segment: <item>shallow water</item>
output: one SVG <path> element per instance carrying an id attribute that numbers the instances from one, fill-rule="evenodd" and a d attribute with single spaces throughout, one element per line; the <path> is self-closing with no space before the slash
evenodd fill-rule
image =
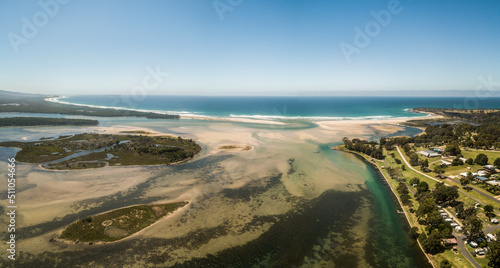
<path id="1" fill-rule="evenodd" d="M 193 160 L 181 165 L 150 167 L 138 169 L 124 168 L 109 168 L 92 171 L 74 171 L 60 172 L 39 170 L 35 165 L 24 165 L 19 174 L 19 180 L 27 184 L 36 177 L 55 178 L 53 184 L 34 185 L 19 194 L 27 207 L 35 206 L 40 213 L 58 211 L 59 217 L 27 226 L 19 218 L 19 266 L 53 267 L 57 263 L 71 264 L 70 266 L 120 267 L 126 265 L 133 267 L 155 266 L 164 267 L 426 267 L 426 261 L 420 251 L 407 237 L 405 220 L 399 215 L 390 191 L 377 176 L 372 168 L 352 155 L 329 149 L 342 137 L 316 130 L 312 125 L 300 129 L 329 142 L 298 140 L 293 131 L 260 126 L 249 127 L 240 123 L 197 121 L 154 121 L 134 119 L 130 121 L 107 121 L 109 125 L 147 126 L 154 130 L 173 133 L 200 140 L 204 145 L 204 151 Z M 107 245 L 70 245 L 59 242 L 49 242 L 64 226 L 80 218 L 124 206 L 177 199 L 191 199 L 191 205 L 181 213 L 161 221 L 134 238 Z M 70 193 L 90 190 L 68 188 L 69 194 L 44 197 L 41 192 L 59 184 L 75 182 L 93 184 L 100 183 L 110 189 L 95 197 L 77 198 Z M 219 144 L 209 142 L 229 129 L 236 134 L 217 141 L 225 144 L 249 142 L 257 146 L 255 150 L 238 153 L 213 152 L 213 147 Z M 144 178 L 123 191 L 112 191 L 122 183 L 109 176 L 115 171 L 125 175 L 129 169 L 132 175 Z M 57 133 L 57 128 L 42 129 L 40 134 L 34 129 L 29 130 L 33 137 Z M 59 128 L 60 132 L 68 133 L 79 129 Z M 10 137 L 16 136 L 16 129 L 11 129 Z M 18 133 L 26 134 L 24 129 L 18 129 Z M 94 173 L 95 178 L 86 176 Z"/>

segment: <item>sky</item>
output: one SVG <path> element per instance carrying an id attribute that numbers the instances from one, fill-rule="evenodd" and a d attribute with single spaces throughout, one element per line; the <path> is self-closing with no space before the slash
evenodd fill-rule
<path id="1" fill-rule="evenodd" d="M 0 3 L 0 90 L 50 94 L 126 94 L 132 92 L 145 92 L 158 95 L 314 95 L 338 92 L 372 91 L 427 92 L 453 90 L 476 90 L 480 87 L 487 87 L 500 92 L 500 60 L 500 1 L 428 0 L 341 0 L 148 0 L 142 1 L 112 0 L 48 0 L 32 1 L 6 0 Z M 484 80 L 491 81 L 486 86 Z"/>

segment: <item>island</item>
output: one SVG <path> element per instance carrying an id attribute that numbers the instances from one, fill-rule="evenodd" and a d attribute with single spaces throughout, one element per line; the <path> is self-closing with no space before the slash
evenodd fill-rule
<path id="1" fill-rule="evenodd" d="M 187 205 L 187 201 L 175 203 L 148 205 L 139 205 L 122 208 L 92 216 L 86 217 L 71 224 L 63 230 L 58 239 L 78 244 L 84 242 L 91 245 L 97 242 L 111 242 L 123 239 L 153 224 L 162 218 Z"/>
<path id="2" fill-rule="evenodd" d="M 89 133 L 83 133 L 70 136 L 60 136 L 57 138 L 45 138 L 39 141 L 31 142 L 21 142 L 17 141 L 1 142 L 0 147 L 14 147 L 22 149 L 15 155 L 16 161 L 27 163 L 42 164 L 43 168 L 63 170 L 97 168 L 108 166 L 149 165 L 165 165 L 182 162 L 193 157 L 201 150 L 201 146 L 192 140 L 179 137 L 165 136 L 136 135 L 103 134 Z"/>
<path id="3" fill-rule="evenodd" d="M 56 118 L 31 117 L 30 117 L 11 117 L 7 118 L 0 118 L 0 127 L 10 127 L 17 126 L 15 127 L 34 126 L 61 126 L 65 125 L 70 126 L 95 126 L 99 124 L 98 120 L 82 119 Z"/>

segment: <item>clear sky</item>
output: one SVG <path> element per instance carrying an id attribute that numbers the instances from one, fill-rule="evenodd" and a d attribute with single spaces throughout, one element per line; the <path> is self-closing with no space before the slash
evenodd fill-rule
<path id="1" fill-rule="evenodd" d="M 480 84 L 478 77 L 491 77 L 500 83 L 500 0 L 469 1 L 459 0 L 388 0 L 345 0 L 341 1 L 327 0 L 149 0 L 143 1 L 107 0 L 52 0 L 30 1 L 6 0 L 0 2 L 0 90 L 6 90 L 37 93 L 72 94 L 124 94 L 141 87 L 147 87 L 150 94 L 177 94 L 252 95 L 305 93 L 359 90 L 375 91 L 454 90 L 473 90 Z M 158 75 L 156 80 L 150 78 L 151 69 L 168 72 L 168 76 Z"/>

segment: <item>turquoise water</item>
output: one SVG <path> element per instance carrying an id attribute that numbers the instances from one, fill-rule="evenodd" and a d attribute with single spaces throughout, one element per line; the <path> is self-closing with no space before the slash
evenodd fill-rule
<path id="1" fill-rule="evenodd" d="M 268 119 L 286 119 L 295 118 L 318 119 L 375 119 L 401 117 L 412 117 L 423 116 L 412 112 L 408 110 L 417 107 L 440 108 L 500 108 L 500 98 L 488 98 L 480 99 L 441 97 L 424 98 L 418 97 L 230 97 L 196 96 L 125 96 L 74 96 L 60 99 L 61 101 L 78 104 L 108 107 L 166 112 L 174 114 L 198 116 Z"/>

